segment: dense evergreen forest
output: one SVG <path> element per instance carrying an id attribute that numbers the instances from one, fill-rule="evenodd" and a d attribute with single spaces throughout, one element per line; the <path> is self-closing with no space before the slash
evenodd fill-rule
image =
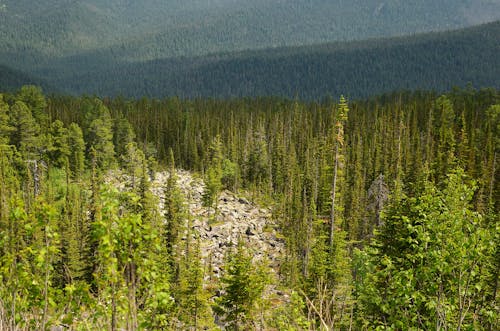
<path id="1" fill-rule="evenodd" d="M 24 85 L 31 84 L 42 86 L 47 90 L 54 91 L 56 90 L 52 87 L 51 87 L 45 82 L 40 79 L 36 78 L 24 73 L 10 68 L 0 64 L 0 89 L 4 92 L 13 92 L 17 90 Z"/>
<path id="2" fill-rule="evenodd" d="M 500 257 L 498 154 L 500 145 L 500 97 L 498 89 L 456 89 L 442 95 L 423 91 L 394 93 L 357 101 L 344 99 L 309 102 L 277 98 L 201 99 L 141 99 L 45 96 L 38 87 L 26 86 L 16 92 L 0 94 L 0 330 L 47 330 L 56 325 L 72 330 L 209 330 L 213 329 L 240 330 L 499 330 L 498 286 Z M 175 178 L 179 167 L 188 170 L 204 179 L 204 202 L 217 214 L 217 200 L 222 189 L 242 193 L 257 203 L 270 207 L 286 249 L 274 278 L 265 262 L 252 260 L 243 241 L 228 251 L 223 275 L 208 279 L 199 257 L 201 248 Z M 170 173 L 161 213 L 158 198 L 152 192 L 150 183 L 160 169 Z M 129 178 L 123 190 L 107 183 L 119 171 Z M 271 287 L 287 294 L 286 300 L 262 295 Z"/>
<path id="3" fill-rule="evenodd" d="M 45 68 L 36 71 L 34 77 L 44 77 L 44 81 L 29 79 L 24 75 L 8 74 L 0 79 L 0 87 L 5 91 L 22 86 L 22 82 L 42 84 L 45 90 L 77 94 L 88 93 L 100 96 L 152 97 L 161 98 L 168 96 L 195 97 L 227 97 L 270 96 L 277 95 L 306 100 L 317 100 L 331 94 L 338 96 L 342 93 L 351 98 L 363 98 L 395 90 L 405 89 L 412 90 L 425 88 L 443 92 L 455 86 L 466 87 L 469 82 L 478 87 L 499 87 L 500 67 L 499 47 L 500 21 L 462 30 L 396 38 L 370 40 L 361 42 L 335 43 L 304 47 L 294 47 L 211 55 L 194 58 L 175 58 L 142 62 L 121 62 L 100 52 L 73 56 L 65 60 L 56 60 Z"/>
<path id="4" fill-rule="evenodd" d="M 143 61 L 181 56 L 193 57 L 211 53 L 282 46 L 307 45 L 335 41 L 342 41 L 412 34 L 422 32 L 447 30 L 485 23 L 500 19 L 500 4 L 490 0 L 421 0 L 417 2 L 358 0 L 351 1 L 335 0 L 287 0 L 279 1 L 257 0 L 223 0 L 211 1 L 189 0 L 90 0 L 0 0 L 0 40 L 3 46 L 0 50 L 0 62 L 23 71 L 40 67 L 51 61 L 64 59 L 90 52 L 104 53 L 108 58 L 118 61 Z"/>
<path id="5" fill-rule="evenodd" d="M 500 21 L 462 30 L 388 39 L 380 39 L 357 42 L 327 44 L 303 47 L 286 48 L 213 55 L 195 58 L 177 58 L 137 63 L 108 65 L 104 68 L 95 65 L 91 62 L 86 62 L 86 72 L 80 74 L 67 65 L 62 68 L 53 68 L 42 73 L 43 77 L 49 77 L 52 84 L 70 92 L 104 95 L 141 97 L 145 95 L 153 97 L 176 96 L 191 97 L 214 97 L 218 98 L 277 95 L 310 100 L 316 100 L 330 94 L 339 95 L 342 91 L 352 98 L 363 98 L 400 89 L 412 90 L 425 88 L 446 91 L 455 86 L 465 87 L 469 82 L 475 86 L 499 88 L 500 66 L 499 47 Z"/>
<path id="6" fill-rule="evenodd" d="M 277 95 L 315 100 L 329 94 L 339 96 L 341 92 L 352 98 L 362 98 L 395 90 L 435 89 L 441 92 L 451 90 L 450 83 L 464 88 L 469 82 L 478 87 L 498 87 L 498 23 L 460 32 L 418 36 L 417 34 L 466 28 L 500 20 L 500 2 L 488 0 L 422 0 L 415 2 L 388 0 L 278 0 L 223 0 L 211 1 L 189 0 L 71 0 L 0 0 L 0 64 L 38 79 L 24 80 L 24 84 L 44 85 L 46 91 L 78 95 L 85 93 L 101 96 L 154 97 L 228 97 Z M 6 84 L 0 81 L 0 90 L 5 91 L 14 84 L 12 80 Z M 378 40 L 399 37 L 393 40 Z"/>

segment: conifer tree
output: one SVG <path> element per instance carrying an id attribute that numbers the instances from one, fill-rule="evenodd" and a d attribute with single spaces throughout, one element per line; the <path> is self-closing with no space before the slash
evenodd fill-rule
<path id="1" fill-rule="evenodd" d="M 206 206 L 214 208 L 216 215 L 217 211 L 217 205 L 220 192 L 222 188 L 222 164 L 223 160 L 222 147 L 222 142 L 220 136 L 216 136 L 212 141 L 209 148 L 209 162 L 208 167 L 206 171 L 205 188 L 203 196 L 203 201 Z"/>
<path id="2" fill-rule="evenodd" d="M 12 166 L 13 162 L 13 152 L 12 147 L 9 143 L 10 134 L 13 129 L 9 124 L 9 118 L 8 114 L 9 106 L 3 101 L 3 97 L 0 93 L 0 223 L 6 220 L 8 213 L 8 201 L 13 194 L 15 186 L 15 173 Z"/>
<path id="3" fill-rule="evenodd" d="M 63 168 L 65 167 L 70 155 L 70 148 L 68 138 L 68 132 L 64 125 L 61 121 L 57 120 L 52 122 L 50 126 L 48 140 L 48 152 L 50 160 L 52 161 L 54 166 L 58 167 Z"/>
<path id="4" fill-rule="evenodd" d="M 131 142 L 126 145 L 124 149 L 124 154 L 120 156 L 121 163 L 129 176 L 130 176 L 130 181 L 131 189 L 139 194 L 138 190 L 140 181 L 144 178 L 143 173 L 147 178 L 147 169 L 145 162 L 145 156 L 142 150 L 138 148 L 137 144 L 135 142 Z M 144 180 L 141 184 L 146 184 Z"/>
<path id="5" fill-rule="evenodd" d="M 99 100 L 95 100 L 90 106 L 90 109 L 86 115 L 87 119 L 87 127 L 85 140 L 89 151 L 92 147 L 95 151 L 97 168 L 106 169 L 113 166 L 115 162 L 115 152 L 113 142 L 113 122 L 108 108 Z"/>
<path id="6" fill-rule="evenodd" d="M 8 104 L 4 102 L 2 93 L 1 95 L 0 93 L 0 144 L 8 144 L 9 142 L 10 134 L 13 129 L 9 124 L 9 108 Z"/>
<path id="7" fill-rule="evenodd" d="M 248 159 L 246 167 L 247 171 L 246 175 L 248 183 L 249 183 L 266 188 L 268 187 L 264 184 L 268 181 L 270 171 L 269 166 L 270 162 L 269 161 L 268 148 L 264 130 L 261 125 L 258 130 L 254 132 L 251 143 L 249 151 Z"/>
<path id="8" fill-rule="evenodd" d="M 174 156 L 171 148 L 169 151 L 170 160 L 169 162 L 170 166 L 169 175 L 164 192 L 165 197 L 164 206 L 165 229 L 164 232 L 166 249 L 168 254 L 170 266 L 174 276 L 174 280 L 178 280 L 179 256 L 178 247 L 180 238 L 184 225 L 186 214 L 183 195 L 177 183 L 178 178 L 176 173 Z"/>
<path id="9" fill-rule="evenodd" d="M 127 155 L 127 146 L 135 141 L 135 134 L 128 120 L 122 117 L 118 117 L 115 121 L 113 132 L 113 142 L 115 149 L 116 154 L 119 158 L 120 163 L 123 167 L 127 165 L 127 160 L 124 155 Z"/>
<path id="10" fill-rule="evenodd" d="M 240 239 L 235 252 L 229 254 L 225 267 L 225 272 L 221 280 L 223 287 L 223 294 L 216 301 L 214 309 L 217 314 L 224 323 L 224 327 L 230 330 L 244 330 L 258 327 L 257 316 L 254 315 L 258 310 L 258 306 L 267 283 L 269 282 L 267 273 L 263 267 L 255 264 L 252 260 L 252 256 L 246 252 L 247 249 Z"/>
<path id="11" fill-rule="evenodd" d="M 201 260 L 200 244 L 199 239 L 193 238 L 196 240 L 193 244 L 192 238 L 195 234 L 187 232 L 183 256 L 179 257 L 179 274 L 174 294 L 177 302 L 177 312 L 179 320 L 182 322 L 184 329 L 188 329 L 197 330 L 211 328 L 215 326 L 213 320 L 211 308 L 209 304 L 210 298 L 210 294 L 203 286 L 204 272 Z"/>
<path id="12" fill-rule="evenodd" d="M 329 245 L 333 246 L 335 227 L 339 217 L 342 213 L 343 209 L 341 203 L 338 201 L 340 197 L 338 195 L 341 190 L 341 186 L 343 185 L 343 170 L 345 159 L 345 153 L 344 146 L 345 142 L 344 131 L 344 125 L 347 119 L 349 109 L 348 108 L 347 102 L 343 96 L 341 96 L 335 118 L 334 139 L 333 145 L 334 151 L 333 150 L 334 161 L 333 176 L 331 190 L 331 205 L 330 220 L 329 241 Z"/>
<path id="13" fill-rule="evenodd" d="M 23 155 L 27 159 L 34 159 L 39 157 L 39 153 L 40 141 L 39 137 L 40 127 L 33 117 L 30 110 L 27 105 L 20 101 L 16 101 L 14 105 L 10 109 L 9 118 L 10 116 L 10 125 L 13 129 L 11 133 L 11 139 L 10 137 L 11 144 L 15 146 Z"/>
<path id="14" fill-rule="evenodd" d="M 438 181 L 443 180 L 445 176 L 454 166 L 456 161 L 455 156 L 455 147 L 456 143 L 455 138 L 454 122 L 455 118 L 455 114 L 450 100 L 445 96 L 441 96 L 436 101 L 436 106 L 439 118 L 438 127 L 438 141 L 436 161 L 436 180 Z"/>
<path id="15" fill-rule="evenodd" d="M 49 126 L 49 118 L 48 114 L 46 110 L 47 106 L 47 102 L 44 96 L 40 87 L 31 85 L 25 85 L 27 86 L 22 86 L 16 96 L 16 100 L 23 102 L 31 111 L 33 117 L 40 126 L 42 130 L 42 132 L 46 132 Z"/>
<path id="16" fill-rule="evenodd" d="M 83 174 L 85 161 L 85 143 L 83 138 L 83 134 L 81 128 L 75 123 L 70 123 L 68 130 L 68 144 L 70 153 L 68 158 L 69 168 L 71 174 L 71 178 L 78 180 L 81 176 Z"/>
<path id="17" fill-rule="evenodd" d="M 30 208 L 34 198 L 40 194 L 41 190 L 43 171 L 43 165 L 42 161 L 44 146 L 44 140 L 40 133 L 40 127 L 33 117 L 29 108 L 21 101 L 17 101 L 10 108 L 9 116 L 10 118 L 10 125 L 12 128 L 10 141 L 20 153 L 22 160 L 17 161 L 17 167 L 23 177 L 23 183 L 27 208 Z"/>

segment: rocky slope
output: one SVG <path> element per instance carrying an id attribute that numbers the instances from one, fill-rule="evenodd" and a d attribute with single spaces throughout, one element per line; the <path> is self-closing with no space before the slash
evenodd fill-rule
<path id="1" fill-rule="evenodd" d="M 264 259 L 276 273 L 279 269 L 281 256 L 284 251 L 284 242 L 279 237 L 276 225 L 273 221 L 271 211 L 267 208 L 263 208 L 251 202 L 245 198 L 228 191 L 221 192 L 218 202 L 218 207 L 214 217 L 214 210 L 203 206 L 202 199 L 204 187 L 203 181 L 186 171 L 177 170 L 177 183 L 184 195 L 192 229 L 196 231 L 200 238 L 202 258 L 206 269 L 212 272 L 205 277 L 220 276 L 225 254 L 230 247 L 235 247 L 240 238 L 245 242 L 246 246 L 253 251 L 256 261 Z M 152 192 L 160 198 L 160 209 L 163 209 L 163 203 L 165 198 L 163 190 L 169 177 L 168 172 L 160 172 L 155 175 L 152 187 Z"/>
<path id="2" fill-rule="evenodd" d="M 190 226 L 195 232 L 200 241 L 202 261 L 207 272 L 205 279 L 219 278 L 223 268 L 225 255 L 231 247 L 236 247 L 237 243 L 241 239 L 252 253 L 256 262 L 261 261 L 268 263 L 271 270 L 278 274 L 281 263 L 281 258 L 284 251 L 284 242 L 280 237 L 270 209 L 262 207 L 241 196 L 229 191 L 222 191 L 219 196 L 217 211 L 212 208 L 205 207 L 202 200 L 204 188 L 203 180 L 194 176 L 190 172 L 183 170 L 176 170 L 177 184 L 183 194 L 188 215 L 185 220 L 185 226 Z M 165 196 L 164 188 L 168 185 L 169 172 L 157 172 L 152 183 L 152 191 L 159 199 L 159 210 L 163 215 Z M 110 173 L 106 181 L 120 190 L 126 190 L 130 183 L 130 178 L 123 173 L 115 172 Z"/>

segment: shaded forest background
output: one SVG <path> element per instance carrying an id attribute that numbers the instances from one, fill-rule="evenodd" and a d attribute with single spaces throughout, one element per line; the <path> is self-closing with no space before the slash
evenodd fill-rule
<path id="1" fill-rule="evenodd" d="M 498 87 L 500 74 L 499 49 L 500 21 L 481 26 L 457 31 L 398 38 L 346 43 L 328 44 L 295 48 L 286 48 L 219 54 L 193 58 L 177 58 L 142 62 L 121 63 L 113 59 L 103 60 L 97 55 L 75 56 L 55 63 L 30 75 L 22 74 L 13 75 L 13 71 L 1 67 L 2 77 L 1 83 L 5 90 L 18 88 L 24 83 L 37 82 L 49 90 L 75 94 L 92 94 L 104 96 L 155 97 L 175 96 L 184 97 L 216 97 L 220 98 L 250 96 L 282 96 L 311 100 L 316 100 L 329 95 L 339 96 L 341 92 L 352 98 L 359 98 L 396 90 L 432 89 L 443 92 L 455 86 L 465 87 L 470 83 L 477 87 Z M 44 77 L 43 81 L 34 77 Z"/>
<path id="2" fill-rule="evenodd" d="M 361 98 L 402 89 L 434 89 L 443 93 L 455 86 L 464 87 L 469 83 L 476 87 L 498 87 L 498 45 L 500 5 L 495 1 L 475 0 L 449 1 L 421 1 L 415 4 L 398 1 L 322 1 L 305 2 L 296 0 L 278 1 L 221 1 L 206 3 L 202 1 L 146 1 L 138 5 L 133 1 L 75 1 L 43 0 L 34 5 L 29 1 L 3 0 L 0 4 L 0 40 L 3 46 L 0 52 L 0 59 L 3 90 L 11 90 L 21 87 L 19 77 L 23 77 L 23 84 L 35 83 L 44 86 L 45 91 L 79 95 L 83 93 L 101 96 L 150 97 L 160 98 L 168 96 L 201 97 L 281 96 L 313 100 L 330 95 L 337 97 L 342 93 L 351 98 Z M 12 71 L 21 73 L 12 79 Z M 443 31 L 438 33 L 420 34 L 431 31 Z M 470 26 L 490 22 L 480 26 Z"/>

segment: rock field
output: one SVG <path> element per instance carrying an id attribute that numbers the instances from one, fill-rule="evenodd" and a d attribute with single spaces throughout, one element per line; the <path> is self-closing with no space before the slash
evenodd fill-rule
<path id="1" fill-rule="evenodd" d="M 194 178 L 191 173 L 183 170 L 177 170 L 178 185 L 184 195 L 186 204 L 191 220 L 191 227 L 198 233 L 200 240 L 202 257 L 206 270 L 211 270 L 212 274 L 207 277 L 220 275 L 226 251 L 231 247 L 235 247 L 240 237 L 252 252 L 256 263 L 264 258 L 275 272 L 279 269 L 281 256 L 284 251 L 284 242 L 279 237 L 276 226 L 273 221 L 271 211 L 267 208 L 262 208 L 243 197 L 228 191 L 222 191 L 219 196 L 217 212 L 214 218 L 214 208 L 204 207 L 202 201 L 204 186 L 202 179 Z M 164 195 L 163 189 L 169 176 L 168 172 L 160 172 L 155 175 L 152 187 L 152 192 L 160 198 L 160 209 L 163 209 Z"/>

